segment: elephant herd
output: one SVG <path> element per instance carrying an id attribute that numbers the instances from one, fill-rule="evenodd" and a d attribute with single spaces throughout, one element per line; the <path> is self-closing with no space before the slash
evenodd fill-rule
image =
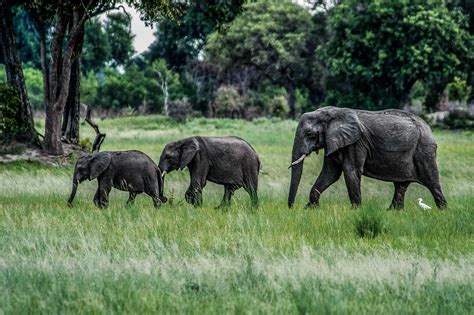
<path id="1" fill-rule="evenodd" d="M 361 202 L 361 175 L 385 181 L 393 182 L 395 190 L 390 209 L 403 209 L 405 192 L 411 182 L 420 183 L 429 189 L 438 208 L 445 208 L 447 203 L 440 186 L 439 175 L 436 160 L 437 145 L 428 125 L 416 115 L 401 110 L 368 111 L 331 107 L 325 107 L 303 114 L 296 129 L 292 152 L 291 176 L 288 200 L 289 208 L 293 206 L 303 169 L 304 159 L 312 153 L 324 149 L 323 167 L 310 191 L 308 207 L 318 206 L 321 194 L 343 174 L 351 204 L 357 207 Z M 249 195 L 253 207 L 258 207 L 258 176 L 261 166 L 257 152 L 249 143 L 239 137 L 207 137 L 195 136 L 167 144 L 162 151 L 158 165 L 144 153 L 139 151 L 128 151 L 95 153 L 79 158 L 75 166 L 72 189 L 68 202 L 71 207 L 79 183 L 85 180 L 98 179 L 98 188 L 93 199 L 96 206 L 107 207 L 109 193 L 112 187 L 129 192 L 128 204 L 133 202 L 136 195 L 143 192 L 151 197 L 156 208 L 168 200 L 164 195 L 164 184 L 165 174 L 188 167 L 190 174 L 190 184 L 185 195 L 186 201 L 195 206 L 202 206 L 202 190 L 208 181 L 223 185 L 225 190 L 223 199 L 219 207 L 229 207 L 232 194 L 242 186 Z"/>

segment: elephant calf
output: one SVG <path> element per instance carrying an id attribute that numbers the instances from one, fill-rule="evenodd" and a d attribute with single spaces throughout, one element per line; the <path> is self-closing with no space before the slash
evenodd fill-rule
<path id="1" fill-rule="evenodd" d="M 295 135 L 292 154 L 291 175 L 291 181 L 288 202 L 289 208 L 293 205 L 302 173 L 304 159 L 313 152 L 324 149 L 325 153 L 321 172 L 310 191 L 308 206 L 318 206 L 320 195 L 343 174 L 351 203 L 357 207 L 361 202 L 361 191 L 360 184 L 362 175 L 381 180 L 393 182 L 395 190 L 390 208 L 401 209 L 404 205 L 404 196 L 410 182 L 417 182 L 428 188 L 433 196 L 438 208 L 445 208 L 447 204 L 441 188 L 436 160 L 436 153 L 437 145 L 429 127 L 423 120 L 415 115 L 399 110 L 369 111 L 330 107 L 325 107 L 315 111 L 306 113 L 301 116 Z"/>
<path id="2" fill-rule="evenodd" d="M 250 196 L 253 207 L 257 207 L 258 203 L 257 189 L 258 187 L 258 175 L 260 168 L 260 160 L 255 150 L 245 141 L 237 137 L 192 137 L 167 144 L 163 150 L 160 158 L 159 167 L 163 172 L 163 176 L 171 171 L 188 167 L 190 172 L 190 185 L 185 195 L 186 202 L 199 207 L 202 203 L 202 190 L 205 186 L 207 180 L 219 184 L 224 185 L 225 191 L 223 199 L 219 207 L 224 207 L 230 204 L 231 197 L 234 191 L 242 187 L 247 191 Z"/>
<path id="3" fill-rule="evenodd" d="M 78 184 L 87 179 L 89 180 L 98 179 L 98 188 L 94 197 L 94 204 L 100 208 L 108 206 L 108 196 L 112 186 L 123 191 L 129 191 L 129 198 L 126 204 L 132 204 L 137 194 L 144 192 L 152 198 L 155 207 L 159 207 L 166 199 L 163 195 L 163 184 L 160 170 L 151 158 L 142 152 L 133 150 L 131 151 L 105 152 L 95 153 L 79 158 L 76 164 L 73 179 L 73 184 L 71 194 L 68 200 L 68 205 L 71 206 L 76 193 Z"/>

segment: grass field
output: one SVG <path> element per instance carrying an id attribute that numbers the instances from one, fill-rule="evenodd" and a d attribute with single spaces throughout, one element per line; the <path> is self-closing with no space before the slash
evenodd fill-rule
<path id="1" fill-rule="evenodd" d="M 147 196 L 138 196 L 134 207 L 125 207 L 127 193 L 112 190 L 109 209 L 101 210 L 94 207 L 92 201 L 97 182 L 85 182 L 79 188 L 74 209 L 67 208 L 66 203 L 71 184 L 72 166 L 49 167 L 23 162 L 0 166 L 0 313 L 218 313 L 369 313 L 474 314 L 474 137 L 472 133 L 435 131 L 442 185 L 449 204 L 447 211 L 419 209 L 415 201 L 419 197 L 433 207 L 434 202 L 427 189 L 414 183 L 409 187 L 403 211 L 386 211 L 393 193 L 393 184 L 364 178 L 362 186 L 363 207 L 351 209 L 343 178 L 324 193 L 319 209 L 304 209 L 310 188 L 321 167 L 321 155 L 312 155 L 307 161 L 295 208 L 290 210 L 286 205 L 290 173 L 287 169 L 296 122 L 274 120 L 240 121 L 195 119 L 184 125 L 177 125 L 157 116 L 103 120 L 99 126 L 108 135 L 101 150 L 139 149 L 157 161 L 165 143 L 191 135 L 237 135 L 249 141 L 260 155 L 264 173 L 260 177 L 260 209 L 252 210 L 246 192 L 239 189 L 229 210 L 213 210 L 223 196 L 223 187 L 209 183 L 204 190 L 204 207 L 197 210 L 183 201 L 188 182 L 188 171 L 175 172 L 167 176 L 165 193 L 172 201 L 156 210 Z M 365 217 L 375 221 L 382 231 L 376 238 L 359 237 L 356 231 L 357 222 Z M 83 136 L 93 138 L 88 126 L 83 126 Z"/>

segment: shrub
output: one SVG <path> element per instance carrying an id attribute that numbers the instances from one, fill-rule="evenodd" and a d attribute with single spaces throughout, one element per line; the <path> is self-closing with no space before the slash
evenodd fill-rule
<path id="1" fill-rule="evenodd" d="M 187 118 L 193 114 L 193 111 L 191 106 L 186 98 L 182 98 L 184 99 L 173 101 L 172 100 L 169 104 L 168 112 L 169 116 L 177 122 L 180 123 L 185 123 Z"/>
<path id="2" fill-rule="evenodd" d="M 90 139 L 88 138 L 81 139 L 79 144 L 81 148 L 87 151 L 92 152 L 92 143 Z"/>
<path id="3" fill-rule="evenodd" d="M 378 211 L 374 210 L 361 209 L 360 213 L 356 216 L 354 223 L 355 232 L 358 237 L 363 238 L 368 238 L 372 239 L 379 235 L 382 231 L 384 226 L 384 222 L 382 214 Z"/>
<path id="4" fill-rule="evenodd" d="M 43 80 L 43 76 L 41 71 L 37 69 L 33 68 L 25 68 L 24 71 L 25 81 L 29 99 L 33 109 L 44 109 L 44 99 Z"/>
<path id="5" fill-rule="evenodd" d="M 287 117 L 289 111 L 286 97 L 282 95 L 277 95 L 279 96 L 274 96 L 271 100 L 269 105 L 271 114 L 274 117 L 279 117 L 283 119 Z"/>
<path id="6" fill-rule="evenodd" d="M 465 129 L 474 130 L 474 118 L 469 112 L 469 111 L 462 108 L 456 108 L 450 110 L 448 116 L 444 119 L 443 123 L 447 128 L 452 129 Z"/>
<path id="7" fill-rule="evenodd" d="M 455 77 L 453 82 L 449 83 L 447 86 L 448 94 L 450 102 L 451 101 L 457 101 L 461 103 L 462 104 L 466 104 L 471 94 L 472 88 L 472 87 L 467 84 L 466 80 L 462 80 L 461 78 L 457 77 Z"/>
<path id="8" fill-rule="evenodd" d="M 222 86 L 217 90 L 215 99 L 213 104 L 215 116 L 218 117 L 236 117 L 240 118 L 242 109 L 244 108 L 244 101 L 242 97 L 239 93 L 234 87 L 230 86 Z"/>

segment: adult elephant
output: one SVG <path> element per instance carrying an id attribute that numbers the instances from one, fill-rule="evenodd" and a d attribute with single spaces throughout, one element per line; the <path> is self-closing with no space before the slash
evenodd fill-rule
<path id="1" fill-rule="evenodd" d="M 381 180 L 393 182 L 395 187 L 395 191 L 390 208 L 401 209 L 404 205 L 404 196 L 408 186 L 412 182 L 417 182 L 427 187 L 432 194 L 438 208 L 445 208 L 447 204 L 441 189 L 436 161 L 436 153 L 437 145 L 429 127 L 422 119 L 410 113 L 398 110 L 370 111 L 331 107 L 325 107 L 315 111 L 306 113 L 301 116 L 296 132 L 292 151 L 291 180 L 288 202 L 290 209 L 294 203 L 303 168 L 303 160 L 312 152 L 324 149 L 325 153 L 322 170 L 310 192 L 308 206 L 318 206 L 320 195 L 344 173 L 344 177 L 350 200 L 353 206 L 358 206 L 361 202 L 361 194 L 360 183 L 362 175 Z"/>

